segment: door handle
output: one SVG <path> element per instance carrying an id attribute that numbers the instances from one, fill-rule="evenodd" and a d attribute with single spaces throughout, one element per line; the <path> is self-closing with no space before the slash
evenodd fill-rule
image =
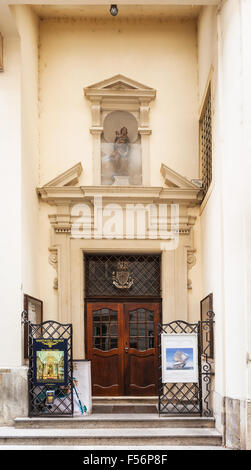
<path id="1" fill-rule="evenodd" d="M 125 352 L 128 353 L 129 347 L 125 347 Z"/>

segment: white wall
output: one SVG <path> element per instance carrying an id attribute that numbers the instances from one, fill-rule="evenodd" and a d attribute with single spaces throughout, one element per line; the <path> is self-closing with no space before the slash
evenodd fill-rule
<path id="1" fill-rule="evenodd" d="M 37 115 L 37 88 L 38 84 L 37 49 L 37 20 L 28 7 L 19 7 L 11 9 L 19 33 L 14 33 L 15 28 L 11 28 L 11 33 L 6 32 L 4 38 L 4 71 L 0 75 L 0 125 L 1 157 L 0 161 L 2 180 L 1 187 L 2 213 L 2 226 L 0 243 L 1 263 L 0 261 L 1 276 L 0 297 L 1 301 L 0 350 L 0 367 L 17 367 L 21 365 L 23 356 L 22 343 L 21 313 L 23 309 L 23 292 L 39 297 L 38 274 L 38 203 L 35 189 L 38 184 L 38 138 Z"/>
<path id="2" fill-rule="evenodd" d="M 243 145 L 243 111 L 246 98 L 243 93 L 243 55 L 240 2 L 233 0 L 229 0 L 213 18 L 213 10 L 209 7 L 204 10 L 200 19 L 199 26 L 199 57 L 203 55 L 204 50 L 208 50 L 207 59 L 203 58 L 199 62 L 200 96 L 202 96 L 210 66 L 214 64 L 213 87 L 214 102 L 213 133 L 213 165 L 214 179 L 213 190 L 201 217 L 202 233 L 203 279 L 203 294 L 213 291 L 214 295 L 214 307 L 216 315 L 216 390 L 220 395 L 242 400 L 247 398 L 247 378 L 246 355 L 247 350 L 246 275 L 245 271 L 247 251 L 245 243 L 245 212 L 243 202 L 249 199 L 250 188 L 245 187 L 246 193 L 244 198 L 244 187 L 245 175 L 248 171 L 247 152 Z M 218 30 L 218 59 L 215 53 L 216 35 L 216 23 Z"/>
<path id="3" fill-rule="evenodd" d="M 250 157 L 251 153 L 251 109 L 250 105 L 251 101 L 251 89 L 250 85 L 251 81 L 251 57 L 250 53 L 251 35 L 250 25 L 251 15 L 251 4 L 249 0 L 243 0 L 241 6 L 242 45 L 243 65 L 243 94 L 244 98 L 243 103 L 243 131 L 242 140 L 243 156 L 245 164 L 244 166 L 245 170 L 243 173 L 243 203 L 245 243 L 245 254 L 243 270 L 246 277 L 246 281 L 243 287 L 243 292 L 245 295 L 245 317 L 247 329 L 247 349 L 250 356 L 251 356 L 251 289 L 250 290 L 251 281 L 251 206 L 250 187 L 251 161 Z M 248 370 L 248 374 L 249 378 L 248 383 L 248 398 L 251 399 L 251 363 L 249 363 Z"/>
<path id="4" fill-rule="evenodd" d="M 1 183 L 0 187 L 1 203 L 1 226 L 0 249 L 0 300 L 1 304 L 0 325 L 0 367 L 15 367 L 21 365 L 21 314 L 22 308 L 21 281 L 21 107 L 20 96 L 21 88 L 20 65 L 20 45 L 18 37 L 5 35 L 4 40 L 4 72 L 0 73 L 0 161 Z"/>
<path id="5" fill-rule="evenodd" d="M 224 397 L 225 393 L 224 365 L 225 361 L 224 340 L 224 307 L 223 284 L 223 257 L 222 253 L 223 247 L 222 213 L 221 190 L 221 148 L 219 144 L 221 139 L 219 131 L 219 109 L 220 97 L 219 92 L 217 44 L 217 12 L 215 7 L 206 7 L 201 13 L 198 24 L 198 55 L 199 77 L 199 108 L 201 107 L 210 75 L 212 80 L 212 110 L 213 117 L 212 121 L 213 135 L 213 175 L 212 192 L 201 214 L 201 236 L 202 278 L 202 298 L 213 292 L 214 310 L 216 315 L 215 338 L 216 373 L 215 390 Z"/>

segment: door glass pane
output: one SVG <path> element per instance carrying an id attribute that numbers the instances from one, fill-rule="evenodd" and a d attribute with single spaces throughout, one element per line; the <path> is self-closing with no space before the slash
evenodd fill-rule
<path id="1" fill-rule="evenodd" d="M 94 337 L 99 336 L 100 336 L 100 324 L 95 322 L 94 324 L 93 322 L 93 335 Z"/>
<path id="2" fill-rule="evenodd" d="M 111 323 L 110 326 L 110 335 L 113 336 L 117 336 L 117 323 Z"/>
<path id="3" fill-rule="evenodd" d="M 117 320 L 117 312 L 115 311 L 110 310 L 110 322 L 115 322 L 116 324 Z"/>
<path id="4" fill-rule="evenodd" d="M 106 322 L 108 321 L 109 323 L 109 309 L 107 309 L 103 308 L 101 311 L 102 318 L 102 322 Z"/>
<path id="5" fill-rule="evenodd" d="M 138 349 L 137 348 L 137 338 L 133 337 L 131 337 L 130 340 L 130 348 Z"/>
<path id="6" fill-rule="evenodd" d="M 154 312 L 152 311 L 146 311 L 146 321 L 150 321 L 154 322 Z"/>
<path id="7" fill-rule="evenodd" d="M 132 311 L 131 313 L 130 311 L 130 323 L 133 322 L 137 322 L 137 313 L 136 311 Z"/>
<path id="8" fill-rule="evenodd" d="M 150 323 L 149 321 L 146 325 L 147 336 L 154 336 L 154 323 L 152 322 Z"/>
<path id="9" fill-rule="evenodd" d="M 151 337 L 149 337 L 147 341 L 148 350 L 149 349 L 155 348 L 154 347 L 154 337 L 149 338 Z"/>
<path id="10" fill-rule="evenodd" d="M 146 312 L 146 310 L 144 309 L 138 309 L 138 321 L 141 322 L 145 322 Z"/>
<path id="11" fill-rule="evenodd" d="M 146 342 L 146 338 L 144 337 L 139 337 L 138 340 L 138 348 L 136 349 L 143 351 L 141 350 L 145 350 L 147 349 Z"/>
<path id="12" fill-rule="evenodd" d="M 104 308 L 93 312 L 93 347 L 104 351 L 108 351 L 118 347 L 118 337 L 117 339 L 118 325 L 117 312 L 107 308 Z"/>
<path id="13" fill-rule="evenodd" d="M 130 337 L 132 337 L 137 336 L 137 324 L 133 323 L 131 323 L 130 326 Z"/>
<path id="14" fill-rule="evenodd" d="M 138 336 L 145 336 L 145 323 L 138 323 Z"/>
<path id="15" fill-rule="evenodd" d="M 154 348 L 154 312 L 143 308 L 136 309 L 138 310 L 130 312 L 129 319 L 130 325 L 129 323 L 130 345 L 131 348 L 135 348 L 142 351 L 150 348 Z"/>

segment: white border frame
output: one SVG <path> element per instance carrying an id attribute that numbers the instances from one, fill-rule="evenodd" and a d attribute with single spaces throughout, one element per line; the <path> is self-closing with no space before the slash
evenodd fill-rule
<path id="1" fill-rule="evenodd" d="M 161 348 L 162 370 L 162 383 L 166 384 L 169 383 L 198 383 L 199 379 L 198 366 L 198 336 L 196 333 L 186 334 L 188 333 L 175 334 L 177 333 L 167 334 L 163 333 L 161 336 Z M 192 370 L 174 369 L 176 370 L 166 370 L 166 354 L 165 354 L 167 346 L 170 347 L 179 349 L 186 348 L 193 348 L 194 369 Z"/>

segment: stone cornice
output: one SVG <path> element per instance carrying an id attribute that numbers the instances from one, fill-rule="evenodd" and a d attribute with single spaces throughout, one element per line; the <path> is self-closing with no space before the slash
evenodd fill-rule
<path id="1" fill-rule="evenodd" d="M 112 202 L 124 201 L 128 201 L 132 203 L 142 202 L 151 203 L 163 201 L 171 203 L 176 203 L 192 205 L 199 205 L 201 201 L 200 192 L 200 188 L 174 188 L 152 187 L 143 187 L 129 186 L 125 187 L 117 186 L 83 186 L 79 187 L 67 186 L 61 187 L 45 186 L 41 188 L 37 188 L 37 192 L 41 199 L 51 205 L 65 204 L 73 204 L 78 202 L 91 201 L 98 196 L 103 198 L 104 200 Z"/>

